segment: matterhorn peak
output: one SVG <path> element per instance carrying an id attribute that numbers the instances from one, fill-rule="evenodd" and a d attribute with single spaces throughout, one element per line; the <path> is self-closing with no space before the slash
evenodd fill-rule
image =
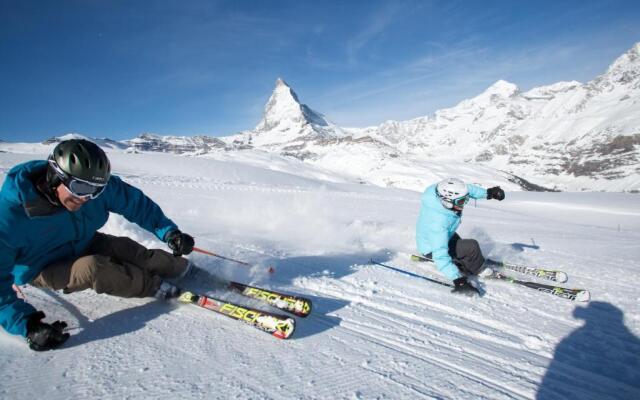
<path id="1" fill-rule="evenodd" d="M 276 87 L 284 86 L 289 87 L 289 85 L 281 78 L 277 78 L 276 83 Z"/>
<path id="2" fill-rule="evenodd" d="M 291 88 L 282 78 L 277 78 L 273 94 L 272 95 L 278 94 L 281 100 L 287 101 L 291 100 L 299 105 L 299 101 L 297 96 L 295 92 Z M 291 99 L 287 99 L 288 96 Z"/>
<path id="3" fill-rule="evenodd" d="M 265 107 L 265 111 L 262 119 L 255 129 L 258 132 L 277 130 L 289 130 L 292 128 L 300 128 L 305 125 L 310 124 L 322 127 L 330 125 L 323 115 L 314 111 L 307 106 L 300 103 L 298 97 L 291 87 L 282 79 L 278 78 L 276 81 L 275 88 Z"/>

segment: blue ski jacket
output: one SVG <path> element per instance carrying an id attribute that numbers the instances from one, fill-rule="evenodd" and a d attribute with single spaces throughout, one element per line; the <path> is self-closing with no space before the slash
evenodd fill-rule
<path id="1" fill-rule="evenodd" d="M 56 207 L 54 212 L 43 215 L 36 215 L 29 207 L 41 197 L 32 181 L 32 177 L 45 172 L 47 161 L 30 161 L 13 167 L 8 173 L 0 192 L 0 325 L 9 333 L 26 336 L 26 324 L 29 316 L 37 310 L 18 297 L 12 288 L 13 283 L 20 285 L 30 282 L 47 266 L 54 262 L 65 259 L 72 259 L 82 256 L 96 232 L 107 222 L 110 212 L 118 213 L 130 221 L 155 234 L 160 240 L 164 240 L 167 233 L 178 228 L 172 221 L 165 216 L 160 207 L 138 189 L 124 182 L 118 177 L 112 175 L 104 191 L 98 198 L 88 201 L 77 212 L 71 212 L 62 207 Z"/>
<path id="2" fill-rule="evenodd" d="M 434 261 L 438 270 L 448 278 L 454 280 L 462 276 L 450 257 L 448 250 L 448 243 L 456 231 L 461 221 L 461 216 L 455 212 L 444 207 L 437 195 L 436 190 L 436 183 L 426 188 L 421 199 L 421 207 L 419 216 L 416 227 L 416 237 L 417 249 L 422 256 L 431 253 Z M 476 199 L 486 199 L 487 195 L 486 189 L 472 184 L 467 184 L 470 197 Z"/>

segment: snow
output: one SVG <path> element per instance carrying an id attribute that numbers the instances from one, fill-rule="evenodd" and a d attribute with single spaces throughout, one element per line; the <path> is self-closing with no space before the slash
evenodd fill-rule
<path id="1" fill-rule="evenodd" d="M 371 257 L 417 275 L 439 277 L 432 266 L 408 261 L 414 249 L 414 229 L 419 207 L 420 192 L 358 183 L 349 175 L 259 151 L 192 157 L 156 153 L 136 155 L 112 148 L 109 153 L 114 172 L 144 191 L 204 249 L 252 263 L 251 269 L 200 254 L 189 256 L 201 267 L 220 276 L 311 297 L 316 309 L 307 319 L 297 318 L 297 331 L 285 342 L 237 322 L 201 309 L 147 299 L 122 299 L 87 291 L 68 295 L 29 287 L 23 288 L 27 301 L 46 312 L 48 320 L 67 320 L 71 337 L 62 349 L 44 353 L 30 352 L 23 339 L 0 332 L 0 399 L 31 399 L 45 395 L 52 400 L 73 398 L 134 399 L 279 399 L 534 399 L 638 399 L 640 394 L 640 299 L 636 283 L 640 277 L 640 202 L 637 195 L 621 193 L 550 193 L 508 192 L 506 201 L 479 201 L 468 204 L 459 233 L 479 240 L 486 256 L 564 270 L 570 276 L 566 286 L 589 288 L 593 301 L 584 305 L 496 281 L 482 281 L 486 293 L 481 299 L 452 295 L 447 289 L 370 263 Z M 50 146 L 4 144 L 0 156 L 0 181 L 17 162 L 45 158 Z M 149 247 L 166 248 L 154 236 L 114 215 L 102 231 L 131 237 Z M 493 176 L 468 168 L 466 178 L 489 185 Z M 431 167 L 451 174 L 450 164 L 434 162 Z"/>

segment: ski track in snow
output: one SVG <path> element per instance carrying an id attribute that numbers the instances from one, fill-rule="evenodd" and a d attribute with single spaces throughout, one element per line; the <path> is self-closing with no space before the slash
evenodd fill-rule
<path id="1" fill-rule="evenodd" d="M 561 204 L 577 194 L 550 196 L 536 193 L 518 193 L 512 201 L 470 203 L 459 232 L 464 237 L 476 237 L 490 257 L 563 270 L 570 275 L 566 286 L 590 288 L 592 304 L 579 304 L 498 281 L 482 281 L 486 293 L 480 300 L 449 294 L 450 290 L 367 262 L 372 257 L 414 274 L 439 277 L 432 265 L 410 262 L 420 193 L 344 183 L 292 178 L 252 165 L 250 181 L 242 163 L 202 170 L 200 175 L 180 173 L 184 158 L 165 154 L 161 168 L 129 155 L 119 155 L 118 161 L 128 167 L 122 178 L 149 194 L 182 229 L 196 236 L 197 244 L 216 253 L 252 262 L 251 269 L 199 254 L 190 256 L 204 269 L 223 277 L 309 296 L 314 302 L 314 313 L 307 318 L 297 318 L 297 329 L 292 339 L 283 341 L 227 318 L 199 308 L 145 299 L 120 299 L 87 291 L 68 295 L 24 287 L 28 302 L 47 313 L 47 320 L 66 319 L 72 336 L 62 349 L 41 354 L 28 350 L 22 339 L 0 333 L 1 399 L 29 399 L 47 392 L 49 398 L 154 399 L 326 399 L 560 399 L 570 395 L 582 399 L 637 399 L 640 392 L 640 300 L 635 283 L 639 277 L 640 205 L 632 194 L 610 214 L 624 217 L 624 230 L 595 215 L 608 211 L 606 201 L 588 200 L 575 207 Z M 127 235 L 150 247 L 164 247 L 154 237 L 118 217 L 110 220 L 103 230 L 112 234 Z M 554 214 L 559 207 L 569 210 L 560 219 Z M 275 265 L 276 274 L 265 273 L 266 265 Z M 134 165 L 144 167 L 140 174 L 133 174 Z"/>

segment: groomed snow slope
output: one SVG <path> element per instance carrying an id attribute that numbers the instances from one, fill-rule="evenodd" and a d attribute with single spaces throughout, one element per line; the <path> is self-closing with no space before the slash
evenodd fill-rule
<path id="1" fill-rule="evenodd" d="M 274 164 L 258 157 L 238 162 L 155 154 L 110 154 L 114 171 L 152 197 L 183 230 L 195 236 L 197 246 L 256 264 L 249 269 L 199 254 L 191 256 L 200 267 L 225 277 L 306 295 L 314 300 L 315 312 L 305 320 L 300 318 L 293 338 L 285 342 L 224 317 L 197 308 L 145 299 L 121 299 L 88 291 L 67 295 L 25 287 L 28 302 L 47 313 L 48 320 L 66 319 L 72 336 L 62 349 L 45 353 L 31 352 L 22 339 L 0 332 L 0 399 L 48 398 L 54 400 L 74 398 L 131 399 L 375 399 L 532 399 L 640 399 L 640 299 L 637 288 L 640 272 L 640 201 L 637 195 L 602 193 L 508 193 L 505 202 L 479 201 L 468 205 L 459 233 L 464 237 L 476 237 L 489 256 L 564 269 L 570 275 L 568 286 L 590 288 L 593 302 L 584 305 L 496 281 L 485 281 L 486 295 L 480 299 L 449 294 L 448 289 L 368 263 L 372 257 L 419 275 L 438 276 L 428 265 L 412 263 L 407 258 L 414 250 L 414 229 L 420 193 L 350 183 L 317 170 Z M 148 233 L 114 215 L 103 231 L 131 237 L 150 247 L 165 247 Z M 1 153 L 0 181 L 13 164 L 46 155 Z M 275 266 L 275 274 L 266 273 L 267 266 Z"/>

